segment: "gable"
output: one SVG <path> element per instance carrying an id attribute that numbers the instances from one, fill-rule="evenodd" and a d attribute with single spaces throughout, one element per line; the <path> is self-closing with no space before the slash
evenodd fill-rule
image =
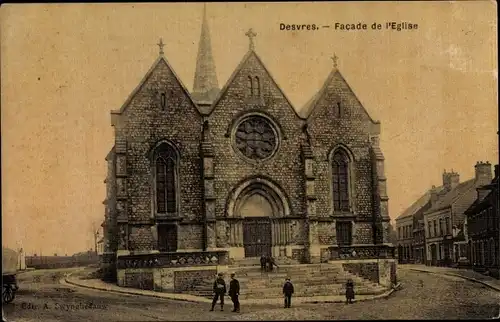
<path id="1" fill-rule="evenodd" d="M 286 109 L 299 119 L 303 119 L 293 107 L 290 101 L 286 95 L 276 82 L 274 78 L 254 50 L 249 50 L 243 58 L 226 83 L 213 103 L 211 113 L 221 105 L 221 101 L 228 96 L 241 98 L 248 103 L 258 105 L 264 110 L 272 107 L 275 99 L 283 99 L 283 105 L 287 105 Z M 262 99 L 250 101 L 246 99 L 246 93 L 249 89 L 249 77 L 258 77 L 258 81 Z"/>
<path id="2" fill-rule="evenodd" d="M 332 103 L 340 102 L 346 117 L 355 116 L 365 121 L 373 123 L 378 123 L 373 120 L 352 89 L 338 69 L 333 69 L 325 81 L 323 86 L 306 104 L 301 110 L 301 114 L 309 120 L 319 116 L 324 116 L 322 109 L 328 108 L 332 108 Z"/>
<path id="3" fill-rule="evenodd" d="M 136 98 L 141 95 L 155 96 L 153 92 L 156 88 L 156 90 L 164 91 L 166 96 L 171 99 L 177 97 L 182 97 L 200 113 L 198 108 L 187 89 L 168 62 L 165 57 L 160 56 L 153 64 L 140 82 L 128 97 L 119 110 L 115 110 L 111 111 L 112 117 L 112 124 L 114 125 L 113 115 L 120 115 L 126 112 L 129 107 Z M 171 102 L 179 104 L 180 102 Z"/>

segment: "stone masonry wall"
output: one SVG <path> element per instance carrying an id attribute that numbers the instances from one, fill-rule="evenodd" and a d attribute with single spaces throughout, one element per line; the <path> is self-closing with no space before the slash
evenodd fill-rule
<path id="1" fill-rule="evenodd" d="M 202 220 L 202 202 L 201 161 L 199 155 L 199 144 L 201 139 L 202 117 L 183 90 L 177 79 L 164 61 L 160 60 L 145 83 L 139 90 L 119 117 L 118 123 L 115 127 L 117 139 L 126 139 L 127 145 L 127 179 L 126 183 L 128 219 L 129 225 L 144 223 L 151 220 L 152 212 L 152 195 L 153 189 L 151 168 L 152 164 L 148 154 L 158 141 L 167 140 L 175 145 L 180 155 L 179 179 L 180 185 L 180 216 L 183 220 L 196 222 Z M 138 233 L 130 233 L 129 238 L 130 243 L 135 250 L 153 248 L 151 233 L 144 229 L 144 234 Z M 154 91 L 165 92 L 167 105 L 164 110 L 158 102 L 158 94 Z M 184 235 L 181 230 L 178 235 L 180 242 L 185 238 L 202 238 L 202 236 Z"/>
<path id="2" fill-rule="evenodd" d="M 301 136 L 301 126 L 303 122 L 272 80 L 256 56 L 251 54 L 218 103 L 209 117 L 209 139 L 214 148 L 214 177 L 216 201 L 216 216 L 226 216 L 226 206 L 230 193 L 249 177 L 259 176 L 270 180 L 283 190 L 290 203 L 290 210 L 291 216 L 304 216 L 305 210 L 305 194 L 303 168 L 300 152 L 300 143 L 297 138 Z M 233 149 L 233 137 L 225 135 L 235 126 L 234 121 L 248 112 L 258 111 L 264 113 L 277 123 L 281 139 L 276 154 L 270 159 L 256 164 L 248 162 Z M 257 100 L 250 97 L 248 86 L 248 76 L 259 76 L 262 96 Z M 301 236 L 300 241 L 304 240 L 305 236 Z"/>
<path id="3" fill-rule="evenodd" d="M 331 165 L 328 158 L 335 147 L 343 147 L 354 158 L 353 163 L 352 179 L 355 181 L 351 197 L 354 201 L 354 210 L 357 215 L 357 220 L 371 222 L 373 212 L 372 198 L 373 194 L 372 175 L 372 164 L 370 152 L 370 132 L 374 124 L 347 84 L 340 74 L 336 72 L 327 86 L 325 92 L 308 118 L 309 130 L 311 136 L 312 148 L 316 163 L 316 190 L 328 193 L 318 194 L 316 205 L 317 216 L 327 216 L 333 214 L 331 189 Z M 371 231 L 366 230 L 362 226 L 357 228 L 357 243 L 370 243 L 372 239 Z M 337 105 L 337 101 L 341 103 L 341 117 L 337 115 L 334 109 Z"/>
<path id="4" fill-rule="evenodd" d="M 218 197 L 216 204 L 216 216 L 224 215 L 228 195 L 243 179 L 256 175 L 269 178 L 284 190 L 290 201 L 292 215 L 303 215 L 305 211 L 303 168 L 300 156 L 300 142 L 296 139 L 300 137 L 302 121 L 274 83 L 257 58 L 252 53 L 228 88 L 225 94 L 215 107 L 209 118 L 210 140 L 213 144 L 215 155 L 214 159 L 215 167 L 215 193 Z M 227 137 L 224 135 L 230 130 L 234 120 L 245 112 L 249 112 L 259 110 L 269 115 L 280 127 L 279 131 L 282 138 L 279 148 L 274 157 L 257 165 L 248 162 L 233 149 L 231 136 Z M 263 99 L 255 104 L 249 97 L 248 82 L 248 76 L 259 76 Z M 264 106 L 259 106 L 260 101 Z"/>

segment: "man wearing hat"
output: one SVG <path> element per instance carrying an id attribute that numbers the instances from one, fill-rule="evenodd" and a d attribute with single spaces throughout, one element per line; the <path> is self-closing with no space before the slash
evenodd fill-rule
<path id="1" fill-rule="evenodd" d="M 213 311 L 218 299 L 220 298 L 221 310 L 222 311 L 223 311 L 224 301 L 224 296 L 226 292 L 226 284 L 223 278 L 223 274 L 219 273 L 214 283 L 213 289 L 214 295 L 212 303 L 212 306 L 210 311 Z"/>
<path id="2" fill-rule="evenodd" d="M 228 295 L 230 296 L 233 303 L 233 308 L 232 312 L 239 312 L 240 310 L 239 296 L 240 288 L 239 282 L 235 277 L 235 273 L 231 273 L 231 278 L 229 290 Z"/>
<path id="3" fill-rule="evenodd" d="M 291 299 L 292 295 L 294 292 L 294 287 L 289 277 L 287 277 L 284 284 L 283 289 L 283 294 L 285 299 L 285 303 L 284 307 L 286 308 L 290 308 L 291 306 Z"/>

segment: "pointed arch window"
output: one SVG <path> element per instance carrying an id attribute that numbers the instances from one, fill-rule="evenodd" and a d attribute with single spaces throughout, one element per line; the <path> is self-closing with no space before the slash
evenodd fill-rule
<path id="1" fill-rule="evenodd" d="M 254 90 L 253 81 L 251 76 L 248 76 L 248 89 L 250 96 L 253 96 L 254 94 Z"/>
<path id="2" fill-rule="evenodd" d="M 342 211 L 349 211 L 349 159 L 346 153 L 342 150 L 337 150 L 334 154 L 332 160 L 332 170 L 333 192 L 333 206 L 335 210 Z"/>
<path id="3" fill-rule="evenodd" d="M 259 95 L 260 97 L 260 82 L 259 77 L 255 76 L 254 79 L 254 92 L 253 90 L 254 95 L 258 97 Z"/>
<path id="4" fill-rule="evenodd" d="M 155 192 L 156 210 L 157 213 L 173 213 L 177 212 L 177 165 L 178 164 L 177 155 L 173 147 L 165 143 L 157 148 L 155 155 L 155 182 L 156 194 Z"/>

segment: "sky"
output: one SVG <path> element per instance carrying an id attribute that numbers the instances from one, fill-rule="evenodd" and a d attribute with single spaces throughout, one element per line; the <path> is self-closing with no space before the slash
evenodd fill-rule
<path id="1" fill-rule="evenodd" d="M 257 34 L 255 41 L 256 51 L 297 110 L 321 87 L 332 68 L 331 55 L 338 56 L 339 69 L 373 119 L 381 121 L 381 146 L 384 153 L 389 201 L 389 214 L 393 220 L 432 185 L 441 185 L 443 169 L 458 171 L 462 181 L 472 178 L 476 161 L 498 162 L 497 38 L 496 3 L 488 1 L 462 2 L 266 3 L 208 3 L 207 12 L 219 84 L 223 86 L 248 49 L 247 29 L 252 28 Z M 188 89 L 192 88 L 203 6 L 199 3 L 153 4 L 108 4 L 11 4 L 0 7 L 1 45 L 2 212 L 2 243 L 11 248 L 23 247 L 27 253 L 70 254 L 94 247 L 91 225 L 102 222 L 104 214 L 106 164 L 104 159 L 114 143 L 109 111 L 120 108 L 158 56 L 158 40 L 163 37 L 165 56 Z M 334 29 L 334 23 L 384 23 L 392 21 L 419 24 L 416 30 L 374 30 L 342 31 Z M 279 23 L 331 25 L 314 31 L 281 31 Z"/>

